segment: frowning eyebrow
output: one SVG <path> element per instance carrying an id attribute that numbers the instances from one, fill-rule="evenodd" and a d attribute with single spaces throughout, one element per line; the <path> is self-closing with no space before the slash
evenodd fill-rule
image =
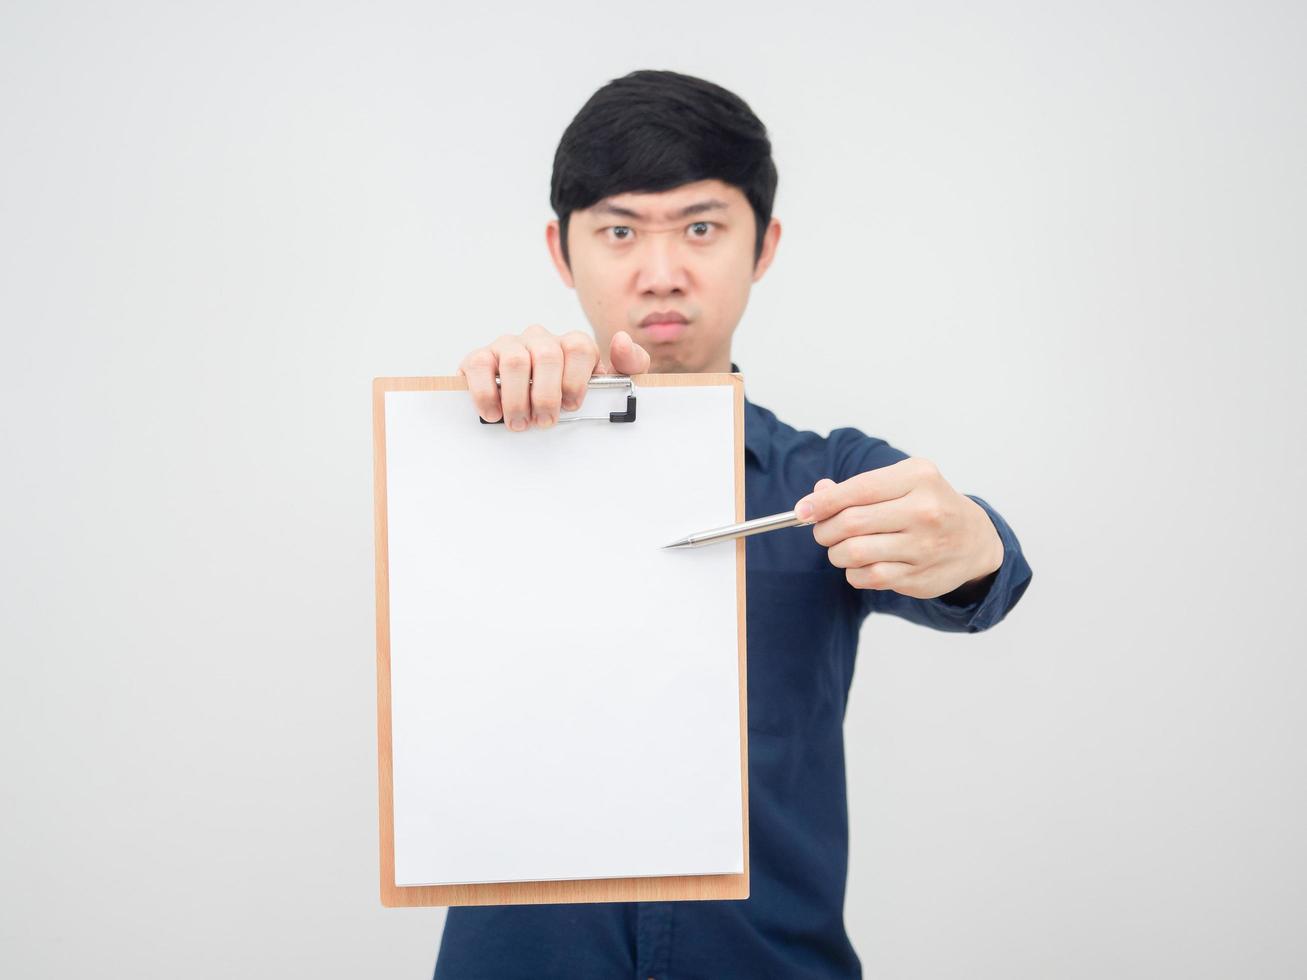
<path id="1" fill-rule="evenodd" d="M 675 220 L 715 210 L 727 210 L 727 204 L 717 199 L 708 199 L 687 206 L 677 211 L 666 215 L 667 220 Z M 644 220 L 645 216 L 633 210 L 616 205 L 608 201 L 602 201 L 591 208 L 595 213 L 612 215 L 635 220 Z"/>

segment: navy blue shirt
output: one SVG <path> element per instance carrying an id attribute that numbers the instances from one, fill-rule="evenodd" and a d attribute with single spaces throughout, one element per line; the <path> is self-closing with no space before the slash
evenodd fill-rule
<path id="1" fill-rule="evenodd" d="M 992 518 L 1005 548 L 1002 566 L 987 580 L 934 599 L 917 599 L 889 591 L 854 589 L 806 527 L 747 537 L 746 562 L 750 898 L 742 900 L 450 907 L 435 970 L 435 980 L 692 980 L 731 978 L 858 978 L 862 967 L 844 929 L 843 912 L 848 850 L 843 722 L 861 624 L 869 613 L 888 613 L 938 630 L 977 632 L 999 623 L 1027 589 L 1033 574 L 1010 527 L 984 499 L 971 496 Z M 827 437 L 790 427 L 745 398 L 746 516 L 752 518 L 790 510 L 824 476 L 837 481 L 905 459 L 907 454 L 852 427 L 838 428 Z"/>

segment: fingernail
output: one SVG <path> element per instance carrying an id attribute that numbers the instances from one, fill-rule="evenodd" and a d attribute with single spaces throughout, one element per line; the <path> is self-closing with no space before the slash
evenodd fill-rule
<path id="1" fill-rule="evenodd" d="M 811 503 L 803 502 L 796 507 L 796 514 L 800 519 L 807 520 L 813 514 L 813 508 Z"/>
<path id="2" fill-rule="evenodd" d="M 548 414 L 538 414 L 534 416 L 535 423 L 538 427 L 547 428 L 552 424 L 552 420 Z"/>
<path id="3" fill-rule="evenodd" d="M 510 428 L 514 431 L 523 431 L 526 427 L 526 419 L 520 416 L 514 416 L 510 422 Z"/>

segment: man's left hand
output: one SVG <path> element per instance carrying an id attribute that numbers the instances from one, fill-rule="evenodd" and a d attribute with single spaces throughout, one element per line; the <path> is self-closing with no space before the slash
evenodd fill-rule
<path id="1" fill-rule="evenodd" d="M 851 477 L 840 484 L 824 478 L 795 507 L 800 518 L 813 523 L 814 539 L 826 548 L 832 565 L 845 569 L 848 583 L 859 589 L 887 589 L 916 598 L 933 598 L 986 578 L 1003 564 L 1003 544 L 992 521 L 983 508 L 972 499 L 954 490 L 931 461 L 914 457 Z"/>

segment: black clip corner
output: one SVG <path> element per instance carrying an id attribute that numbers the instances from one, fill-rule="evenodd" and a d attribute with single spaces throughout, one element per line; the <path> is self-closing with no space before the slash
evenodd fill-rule
<path id="1" fill-rule="evenodd" d="M 625 412 L 610 412 L 609 415 L 610 422 L 617 423 L 630 423 L 636 421 L 636 396 L 632 393 L 628 393 L 626 400 L 627 407 Z"/>

